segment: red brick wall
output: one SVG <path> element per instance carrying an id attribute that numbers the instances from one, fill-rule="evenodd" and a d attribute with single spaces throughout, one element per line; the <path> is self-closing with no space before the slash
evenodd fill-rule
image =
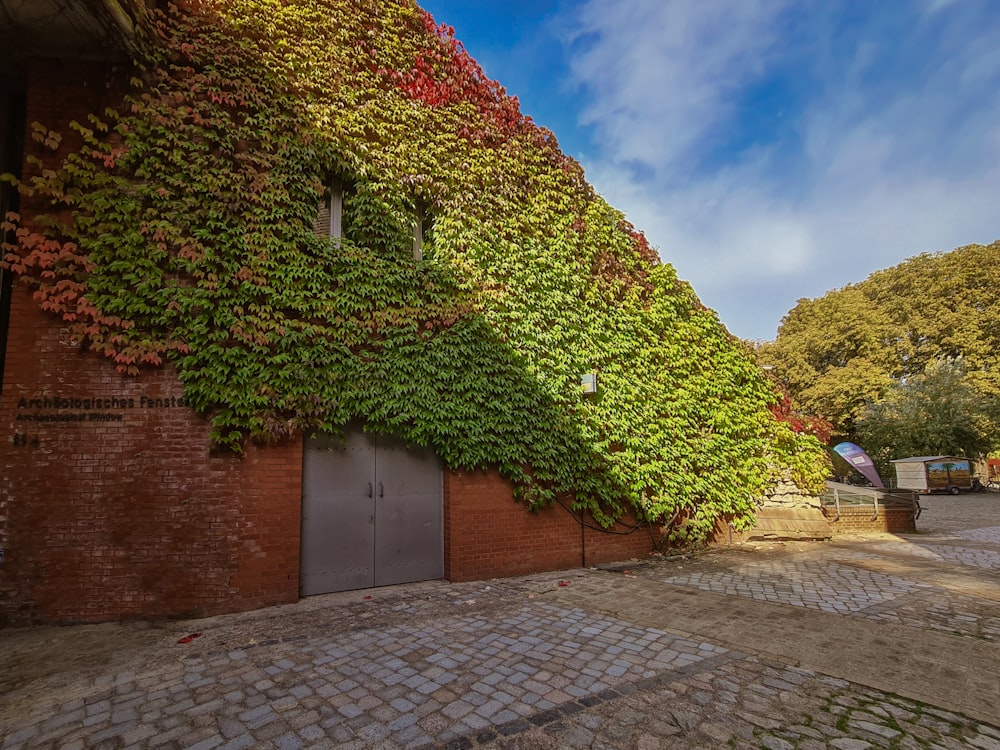
<path id="1" fill-rule="evenodd" d="M 26 79 L 27 99 L 25 149 L 27 153 L 45 160 L 48 166 L 57 167 L 62 158 L 79 149 L 83 142 L 81 136 L 69 124 L 74 121 L 92 128 L 87 116 L 93 114 L 103 118 L 105 108 L 120 105 L 131 72 L 127 67 L 102 63 L 58 60 L 45 58 L 31 60 L 28 66 Z M 37 142 L 32 136 L 32 125 L 35 121 L 61 135 L 60 146 L 54 150 Z M 25 163 L 23 176 L 25 181 L 38 172 L 38 167 Z"/>
<path id="2" fill-rule="evenodd" d="M 824 513 L 830 522 L 835 534 L 840 533 L 915 533 L 916 525 L 913 512 L 907 509 L 899 508 L 880 508 L 877 518 L 873 519 L 873 509 L 869 507 L 841 507 L 838 520 L 836 510 L 831 508 L 824 508 Z"/>
<path id="3" fill-rule="evenodd" d="M 453 581 L 465 581 L 587 566 L 648 555 L 652 548 L 651 536 L 644 528 L 628 535 L 604 533 L 581 525 L 567 510 L 556 504 L 534 513 L 513 499 L 512 486 L 495 471 L 446 472 L 444 498 L 445 538 L 445 577 Z M 587 515 L 586 524 L 598 525 Z M 623 525 L 614 530 L 628 530 Z"/>
<path id="4" fill-rule="evenodd" d="M 120 376 L 111 363 L 73 347 L 53 318 L 39 311 L 25 289 L 17 289 L 14 296 L 4 385 L 0 401 L 0 543 L 6 554 L 0 569 L 0 622 L 22 623 L 40 620 L 95 621 L 132 617 L 197 615 L 249 609 L 297 600 L 301 489 L 301 441 L 263 449 L 250 447 L 242 458 L 229 453 L 210 454 L 207 422 L 185 406 L 147 406 L 156 399 L 179 400 L 183 393 L 172 369 L 145 372 L 135 378 Z M 117 421 L 91 421 L 98 415 L 112 415 Z"/>
<path id="5" fill-rule="evenodd" d="M 55 317 L 41 312 L 23 287 L 14 290 L 0 413 L 0 545 L 5 552 L 0 568 L 0 624 L 50 620 L 96 621 L 137 616 L 204 614 L 248 609 L 297 600 L 301 498 L 301 440 L 265 449 L 249 448 L 243 457 L 227 453 L 211 454 L 208 422 L 177 402 L 182 388 L 170 367 L 123 378 L 108 360 L 81 351 Z M 123 70 L 104 65 L 48 61 L 33 61 L 28 80 L 28 128 L 35 120 L 65 135 L 57 154 L 27 139 L 26 149 L 53 162 L 76 145 L 69 124 L 120 100 Z M 26 199 L 20 212 L 30 222 L 32 204 Z M 171 406 L 146 406 L 157 399 L 170 399 Z"/>
<path id="6" fill-rule="evenodd" d="M 0 413 L 0 503 L 0 625 L 41 621 L 97 621 L 123 618 L 212 614 L 296 601 L 299 585 L 302 461 L 301 440 L 266 448 L 249 447 L 244 457 L 210 452 L 208 422 L 181 404 L 182 388 L 170 367 L 123 378 L 106 359 L 81 351 L 57 318 L 41 312 L 24 287 L 14 293 Z M 494 472 L 445 472 L 445 576 L 462 581 L 576 567 L 646 555 L 653 547 L 648 531 L 611 535 L 583 526 L 560 505 L 533 514 L 512 499 L 511 487 Z M 68 123 L 119 101 L 126 71 L 102 65 L 38 61 L 30 71 L 27 123 L 38 121 L 65 136 L 56 154 L 28 140 L 27 149 L 52 163 L 78 145 Z M 22 215 L 30 222 L 31 200 L 22 204 Z M 146 405 L 166 398 L 171 405 Z"/>

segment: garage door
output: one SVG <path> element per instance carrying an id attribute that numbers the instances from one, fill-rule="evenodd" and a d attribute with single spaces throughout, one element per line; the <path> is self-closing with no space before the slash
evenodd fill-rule
<path id="1" fill-rule="evenodd" d="M 306 440 L 304 449 L 301 593 L 307 595 L 442 578 L 443 574 L 443 478 L 441 462 L 432 451 L 409 447 L 396 439 L 368 434 L 353 428 L 344 442 L 322 433 Z"/>

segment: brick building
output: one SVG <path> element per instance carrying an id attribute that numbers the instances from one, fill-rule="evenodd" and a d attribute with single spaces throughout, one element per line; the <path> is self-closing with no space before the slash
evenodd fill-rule
<path id="1" fill-rule="evenodd" d="M 30 290 L 0 270 L 0 354 L 3 358 L 0 406 L 0 625 L 48 621 L 97 621 L 136 617 L 199 616 L 291 602 L 308 593 L 431 578 L 470 580 L 579 566 L 643 555 L 653 546 L 649 531 L 622 526 L 609 535 L 557 504 L 535 514 L 513 500 L 511 486 L 494 471 L 451 471 L 432 456 L 416 456 L 403 445 L 360 445 L 356 454 L 328 446 L 323 450 L 301 435 L 267 447 L 248 445 L 243 456 L 212 449 L 207 420 L 185 405 L 182 385 L 169 365 L 123 377 L 107 359 L 83 349 L 59 317 L 40 310 Z M 125 16 L 115 0 L 70 4 L 31 4 L 37 14 L 3 30 L 10 50 L 2 71 L 3 110 L 0 125 L 1 170 L 27 179 L 79 146 L 68 123 L 120 103 L 129 73 L 130 21 L 141 17 L 141 5 Z M 428 486 L 419 523 L 402 516 L 385 537 L 372 527 L 375 504 L 392 494 L 392 482 L 412 471 Z M 381 468 L 358 470 L 359 496 L 373 503 L 347 531 L 326 517 L 333 487 L 343 485 L 358 454 Z M 31 133 L 36 121 L 66 136 L 55 150 L 37 148 Z M 17 209 L 26 222 L 40 207 L 5 190 L 2 210 Z M 329 549 L 361 546 L 345 556 Z M 415 536 L 422 537 L 416 551 L 406 549 Z"/>

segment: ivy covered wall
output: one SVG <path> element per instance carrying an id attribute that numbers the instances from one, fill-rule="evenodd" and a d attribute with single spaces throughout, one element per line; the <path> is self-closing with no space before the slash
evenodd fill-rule
<path id="1" fill-rule="evenodd" d="M 335 430 L 354 419 L 433 449 L 454 469 L 498 467 L 531 505 L 566 499 L 608 523 L 630 509 L 642 519 L 663 520 L 676 537 L 698 538 L 723 516 L 749 522 L 755 501 L 779 474 L 813 486 L 825 473 L 820 443 L 773 416 L 776 393 L 743 344 L 734 339 L 628 222 L 589 187 L 579 165 L 560 152 L 554 136 L 521 114 L 517 102 L 486 77 L 453 36 L 410 0 L 190 0 L 155 18 L 124 107 L 97 113 L 66 135 L 34 122 L 34 149 L 55 148 L 69 134 L 84 145 L 57 169 L 40 169 L 20 188 L 35 206 L 43 200 L 50 212 L 27 221 L 7 217 L 17 241 L 5 245 L 6 265 L 33 287 L 40 306 L 68 322 L 81 344 L 107 356 L 125 373 L 171 361 L 183 382 L 186 401 L 211 418 L 217 443 L 238 451 L 247 439 L 266 441 L 301 431 Z M 312 225 L 332 177 L 346 184 L 343 238 L 317 238 Z M 418 212 L 426 218 L 422 258 L 414 259 L 411 227 Z M 599 372 L 599 394 L 582 396 L 580 375 Z"/>

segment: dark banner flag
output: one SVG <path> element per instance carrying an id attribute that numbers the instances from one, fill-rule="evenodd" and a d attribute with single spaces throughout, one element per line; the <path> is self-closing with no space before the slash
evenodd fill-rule
<path id="1" fill-rule="evenodd" d="M 874 487 L 885 488 L 876 470 L 873 462 L 863 449 L 855 444 L 848 442 L 842 442 L 833 447 L 833 450 L 847 461 L 850 465 L 868 479 Z"/>

